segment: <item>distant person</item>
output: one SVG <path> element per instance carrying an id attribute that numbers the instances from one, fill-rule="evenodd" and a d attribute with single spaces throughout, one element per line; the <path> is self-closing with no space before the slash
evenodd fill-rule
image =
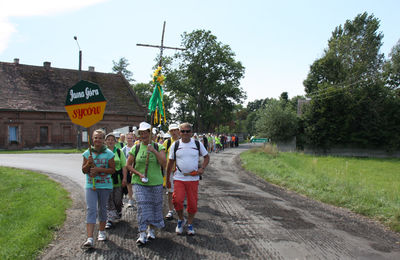
<path id="1" fill-rule="evenodd" d="M 173 176 L 174 189 L 173 196 L 173 203 L 179 219 L 175 230 L 177 234 L 182 234 L 186 222 L 183 211 L 185 196 L 187 199 L 187 209 L 188 215 L 187 224 L 187 235 L 194 235 L 195 233 L 193 226 L 193 222 L 197 209 L 198 193 L 199 177 L 203 174 L 205 169 L 209 162 L 209 155 L 203 144 L 191 138 L 192 125 L 188 123 L 184 123 L 180 125 L 180 133 L 181 139 L 175 142 L 171 145 L 167 170 L 167 188 L 171 187 L 171 183 L 169 178 L 174 169 L 176 169 Z M 203 163 L 199 169 L 199 156 L 204 157 Z"/>
<path id="2" fill-rule="evenodd" d="M 115 223 L 120 220 L 122 215 L 123 195 L 123 187 L 126 186 L 127 179 L 126 158 L 124 153 L 120 149 L 115 146 L 116 142 L 116 137 L 112 132 L 106 135 L 105 141 L 108 149 L 112 150 L 114 154 L 115 170 L 117 171 L 112 175 L 113 187 L 112 193 L 110 194 L 107 205 L 107 222 L 105 228 L 108 229 L 112 228 Z"/>
<path id="3" fill-rule="evenodd" d="M 85 188 L 87 209 L 86 219 L 87 239 L 85 243 L 84 241 L 83 247 L 90 248 L 94 246 L 94 242 L 93 235 L 97 217 L 99 220 L 99 226 L 98 241 L 102 241 L 106 240 L 105 228 L 107 217 L 107 209 L 106 207 L 109 196 L 113 188 L 112 180 L 111 176 L 115 171 L 114 153 L 107 148 L 104 144 L 105 136 L 105 132 L 100 129 L 94 131 L 92 136 L 93 142 L 93 146 L 87 150 L 82 154 L 83 158 L 82 171 L 86 176 Z"/>
<path id="4" fill-rule="evenodd" d="M 137 206 L 137 217 L 139 233 L 139 236 L 136 242 L 139 245 L 144 245 L 148 240 L 152 240 L 156 238 L 154 228 L 163 228 L 164 226 L 163 211 L 163 178 L 161 170 L 161 167 L 165 167 L 166 159 L 163 146 L 149 140 L 151 125 L 145 122 L 141 122 L 139 127 L 140 143 L 133 146 L 129 154 L 127 165 L 128 170 L 133 173 L 132 180 Z M 145 175 L 146 159 L 149 153 L 147 179 Z"/>
<path id="5" fill-rule="evenodd" d="M 117 141 L 116 146 L 118 149 L 122 149 L 126 144 L 125 138 L 125 134 L 122 133 L 118 139 L 118 143 Z"/>

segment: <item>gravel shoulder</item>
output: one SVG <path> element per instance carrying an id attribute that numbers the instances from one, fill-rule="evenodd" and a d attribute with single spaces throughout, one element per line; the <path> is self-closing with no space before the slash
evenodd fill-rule
<path id="1" fill-rule="evenodd" d="M 400 259 L 400 235 L 387 230 L 380 224 L 346 210 L 318 202 L 268 183 L 248 172 L 244 171 L 240 165 L 239 153 L 250 147 L 245 145 L 238 148 L 229 149 L 217 154 L 213 153 L 204 177 L 200 184 L 198 210 L 194 224 L 197 233 L 194 237 L 178 236 L 174 233 L 177 219 L 166 221 L 166 227 L 156 233 L 157 239 L 140 248 L 135 243 L 137 236 L 136 208 L 124 208 L 122 219 L 113 230 L 108 231 L 108 240 L 104 242 L 95 241 L 95 250 L 84 251 L 79 248 L 85 239 L 85 201 L 82 187 L 74 181 L 57 174 L 47 174 L 60 183 L 70 192 L 74 204 L 67 212 L 67 219 L 64 226 L 58 231 L 54 240 L 39 258 L 44 259 L 208 259 Z"/>

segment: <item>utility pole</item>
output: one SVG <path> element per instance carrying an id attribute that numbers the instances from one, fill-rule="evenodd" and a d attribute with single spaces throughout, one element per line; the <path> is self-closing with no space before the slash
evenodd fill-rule
<path id="1" fill-rule="evenodd" d="M 78 76 L 80 82 L 82 79 L 82 52 L 79 45 L 77 38 L 77 36 L 74 36 L 74 40 L 75 40 L 78 46 L 79 52 L 79 63 Z M 81 126 L 79 125 L 77 125 L 77 148 L 78 150 L 81 149 L 81 140 L 82 142 L 81 133 Z M 90 138 L 89 135 L 88 138 Z"/>

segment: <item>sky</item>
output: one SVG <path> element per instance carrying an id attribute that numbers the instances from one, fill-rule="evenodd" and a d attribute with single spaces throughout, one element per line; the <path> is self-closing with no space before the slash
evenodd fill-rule
<path id="1" fill-rule="evenodd" d="M 248 94 L 245 103 L 259 99 L 278 98 L 282 92 L 288 92 L 289 97 L 305 94 L 303 83 L 313 62 L 322 56 L 333 30 L 338 26 L 364 12 L 372 14 L 380 20 L 380 30 L 384 36 L 381 51 L 387 57 L 393 47 L 400 39 L 400 17 L 397 13 L 400 9 L 400 0 L 337 0 L 333 1 L 315 0 L 305 0 L 301 1 L 289 0 L 274 1 L 266 0 L 173 0 L 167 1 L 114 0 L 0 0 L 0 62 L 13 62 L 15 58 L 19 58 L 21 64 L 40 66 L 46 61 L 50 61 L 52 67 L 72 69 L 78 69 L 79 47 L 82 52 L 82 69 L 87 71 L 89 66 L 93 66 L 97 72 L 112 72 L 113 62 L 123 57 L 130 63 L 128 67 L 137 83 L 150 81 L 153 67 L 159 49 L 135 46 L 138 43 L 160 45 L 163 22 L 166 21 L 164 46 L 181 47 L 181 34 L 200 29 L 209 30 L 222 44 L 229 45 L 235 55 L 236 61 L 240 61 L 245 68 L 244 77 L 241 81 L 241 88 Z M 163 55 L 173 55 L 175 50 L 165 50 Z M 75 35 L 79 41 L 73 40 Z"/>

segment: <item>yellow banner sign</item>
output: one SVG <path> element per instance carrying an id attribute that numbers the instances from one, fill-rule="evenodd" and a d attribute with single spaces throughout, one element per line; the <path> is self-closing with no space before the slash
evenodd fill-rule
<path id="1" fill-rule="evenodd" d="M 107 101 L 88 103 L 72 105 L 64 106 L 72 122 L 73 123 L 87 128 L 95 124 L 103 119 L 103 115 L 105 111 Z"/>

